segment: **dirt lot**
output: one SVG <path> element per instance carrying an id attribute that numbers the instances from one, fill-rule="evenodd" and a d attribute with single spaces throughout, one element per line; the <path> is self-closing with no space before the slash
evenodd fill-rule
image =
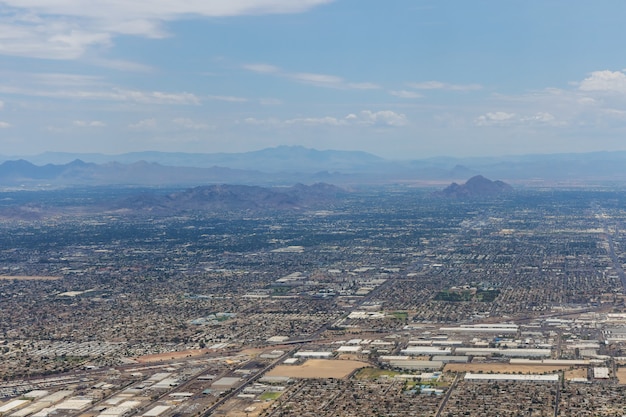
<path id="1" fill-rule="evenodd" d="M 310 359 L 301 365 L 280 365 L 270 371 L 267 375 L 272 376 L 280 376 L 296 378 L 344 378 L 357 369 L 372 365 L 364 362 L 352 360 L 336 360 Z"/>
<path id="2" fill-rule="evenodd" d="M 25 281 L 29 280 L 46 281 L 51 281 L 60 280 L 61 278 L 62 277 L 44 276 L 0 276 L 0 281 L 3 280 L 10 280 Z"/>
<path id="3" fill-rule="evenodd" d="M 264 413 L 266 409 L 270 407 L 273 401 L 257 402 L 252 403 L 251 405 L 249 400 L 241 400 L 236 398 L 229 401 L 222 407 L 218 411 L 217 415 L 224 415 L 228 417 L 257 417 Z"/>
<path id="4" fill-rule="evenodd" d="M 626 385 L 626 368 L 619 368 L 616 373 L 616 375 L 619 380 L 619 384 L 622 385 Z"/>
<path id="5" fill-rule="evenodd" d="M 552 373 L 556 371 L 569 369 L 571 366 L 552 366 L 530 365 L 513 365 L 505 363 L 478 363 L 474 364 L 447 364 L 444 368 L 444 372 L 480 372 L 487 373 L 491 372 L 496 373 L 512 373 L 535 374 Z"/>
<path id="6" fill-rule="evenodd" d="M 570 380 L 576 378 L 587 378 L 587 369 L 585 368 L 577 368 L 579 369 L 570 370 L 565 372 L 565 378 L 566 380 Z"/>

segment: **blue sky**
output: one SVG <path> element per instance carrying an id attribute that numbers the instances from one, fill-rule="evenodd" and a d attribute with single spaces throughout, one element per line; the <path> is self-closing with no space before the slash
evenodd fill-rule
<path id="1" fill-rule="evenodd" d="M 147 150 L 191 152 L 241 152 L 281 145 L 301 145 L 318 149 L 364 150 L 387 158 L 414 159 L 435 156 L 485 156 L 514 154 L 626 150 L 626 33 L 623 29 L 626 1 L 530 0 L 522 1 L 438 0 L 0 0 L 0 155 L 26 155 L 49 151 L 118 153 Z"/>

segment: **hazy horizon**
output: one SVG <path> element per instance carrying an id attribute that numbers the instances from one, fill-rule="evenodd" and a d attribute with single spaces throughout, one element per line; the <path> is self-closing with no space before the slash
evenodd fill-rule
<path id="1" fill-rule="evenodd" d="M 278 145 L 267 147 L 238 151 L 210 152 L 163 151 L 152 149 L 124 152 L 109 153 L 101 152 L 44 151 L 36 153 L 14 155 L 0 154 L 3 157 L 14 157 L 18 158 L 39 157 L 49 154 L 68 154 L 87 155 L 91 154 L 109 157 L 121 156 L 136 153 L 155 153 L 174 154 L 178 153 L 185 154 L 212 155 L 216 154 L 235 155 L 245 153 L 252 153 L 278 149 L 283 148 L 301 148 L 308 151 L 328 152 L 364 153 L 390 161 L 402 161 L 421 160 L 446 158 L 453 159 L 492 159 L 541 156 L 562 155 L 607 154 L 618 152 L 626 152 L 626 149 L 622 150 L 606 150 L 601 149 L 590 151 L 583 151 L 577 152 L 573 151 L 551 152 L 535 152 L 512 154 L 480 155 L 468 155 L 456 156 L 452 154 L 440 154 L 429 156 L 424 156 L 386 157 L 377 153 L 358 149 L 317 148 L 300 145 Z"/>

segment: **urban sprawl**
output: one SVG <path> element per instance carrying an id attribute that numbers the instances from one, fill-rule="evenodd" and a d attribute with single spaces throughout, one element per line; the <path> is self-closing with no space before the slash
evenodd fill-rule
<path id="1" fill-rule="evenodd" d="M 168 217 L 122 213 L 46 217 L 34 220 L 0 222 L 0 417 L 7 417 L 394 416 L 616 416 L 626 415 L 626 193 L 619 191 L 525 190 L 486 200 L 435 199 L 429 191 L 400 187 L 352 192 L 349 197 L 323 210 L 211 213 L 193 212 Z"/>

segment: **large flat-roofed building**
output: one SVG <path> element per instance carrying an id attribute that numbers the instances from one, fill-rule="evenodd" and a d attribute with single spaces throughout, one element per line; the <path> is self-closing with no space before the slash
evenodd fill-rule
<path id="1" fill-rule="evenodd" d="M 393 360 L 389 361 L 389 365 L 394 368 L 406 369 L 411 370 L 440 370 L 443 366 L 443 362 L 439 361 L 413 360 L 401 360 L 397 361 Z"/>
<path id="2" fill-rule="evenodd" d="M 452 350 L 449 348 L 445 348 L 426 346 L 409 346 L 405 349 L 403 349 L 399 352 L 403 355 L 411 356 L 415 356 L 450 355 L 452 354 Z"/>
<path id="3" fill-rule="evenodd" d="M 594 379 L 609 379 L 610 375 L 609 370 L 609 368 L 605 367 L 594 367 L 593 370 Z"/>
<path id="4" fill-rule="evenodd" d="M 514 381 L 545 382 L 559 382 L 559 374 L 538 375 L 534 374 L 482 374 L 466 373 L 464 379 L 471 381 Z"/>
<path id="5" fill-rule="evenodd" d="M 456 354 L 460 355 L 477 356 L 487 356 L 498 355 L 506 357 L 551 357 L 551 349 L 511 349 L 489 348 L 460 348 L 456 348 Z"/>
<path id="6" fill-rule="evenodd" d="M 333 356 L 333 352 L 321 351 L 301 351 L 294 354 L 295 357 L 310 358 L 329 358 Z"/>
<path id="7" fill-rule="evenodd" d="M 431 357 L 433 361 L 440 361 L 444 363 L 465 363 L 469 362 L 469 357 L 467 356 L 437 356 L 439 355 Z"/>
<path id="8" fill-rule="evenodd" d="M 519 326 L 514 324 L 478 324 L 476 325 L 463 325 L 456 327 L 443 327 L 439 329 L 441 332 L 452 333 L 480 333 L 503 334 L 515 334 L 519 331 Z"/>

